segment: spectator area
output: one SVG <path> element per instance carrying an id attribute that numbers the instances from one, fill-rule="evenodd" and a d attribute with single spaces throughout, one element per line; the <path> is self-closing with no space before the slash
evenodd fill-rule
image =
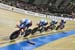
<path id="1" fill-rule="evenodd" d="M 51 2 L 47 0 L 46 2 L 50 2 L 48 3 L 43 4 L 44 2 L 42 0 L 38 2 L 33 2 L 32 0 L 32 2 L 29 0 L 24 0 L 26 1 L 22 0 L 2 0 L 1 2 L 5 4 L 9 4 L 8 5 L 16 7 L 21 9 L 30 11 L 39 13 L 52 15 L 52 14 L 56 16 L 60 16 L 59 17 L 63 14 L 63 17 L 74 18 L 75 18 L 74 15 L 75 17 L 74 13 L 75 15 L 74 11 L 75 12 L 74 4 L 72 8 L 69 8 L 65 6 L 65 7 L 60 4 L 62 4 L 63 3 L 64 5 L 66 1 L 59 1 L 62 2 L 58 5 L 61 5 L 61 6 L 56 7 L 55 3 L 54 2 L 56 2 L 56 4 L 59 4 L 55 1 L 54 0 L 53 3 L 49 3 Z M 70 1 L 67 2 L 70 3 Z M 73 2 L 73 1 L 72 0 L 72 2 Z M 40 3 L 39 4 L 39 2 L 40 2 Z M 37 3 L 37 4 L 36 5 L 36 3 Z M 67 4 L 67 3 L 66 2 L 66 4 Z M 59 9 L 59 7 L 60 7 L 60 8 Z"/>

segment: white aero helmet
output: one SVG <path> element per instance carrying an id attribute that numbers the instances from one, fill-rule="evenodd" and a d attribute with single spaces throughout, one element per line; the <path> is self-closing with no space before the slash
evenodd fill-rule
<path id="1" fill-rule="evenodd" d="M 46 23 L 47 23 L 46 19 L 45 22 Z"/>
<path id="2" fill-rule="evenodd" d="M 62 19 L 60 20 L 66 22 L 66 20 L 64 19 Z"/>
<path id="3" fill-rule="evenodd" d="M 52 21 L 55 21 L 55 19 L 52 19 Z"/>
<path id="4" fill-rule="evenodd" d="M 27 22 L 28 23 L 30 23 L 32 21 L 28 19 Z"/>
<path id="5" fill-rule="evenodd" d="M 44 19 L 39 20 L 42 22 L 43 22 L 46 20 Z"/>
<path id="6" fill-rule="evenodd" d="M 55 19 L 53 19 L 51 20 L 57 22 L 57 20 Z"/>
<path id="7" fill-rule="evenodd" d="M 23 23 L 25 20 L 26 19 L 22 19 L 21 18 L 20 23 Z"/>
<path id="8" fill-rule="evenodd" d="M 55 18 L 55 22 L 59 22 L 56 20 Z"/>
<path id="9" fill-rule="evenodd" d="M 26 21 L 30 19 L 25 18 L 21 20 L 20 19 L 20 23 L 24 23 Z"/>
<path id="10" fill-rule="evenodd" d="M 63 21 L 66 22 L 66 20 Z"/>

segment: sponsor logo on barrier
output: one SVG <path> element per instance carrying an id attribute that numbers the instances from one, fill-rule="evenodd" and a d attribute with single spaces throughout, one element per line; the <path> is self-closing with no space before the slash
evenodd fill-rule
<path id="1" fill-rule="evenodd" d="M 35 16 L 42 17 L 46 17 L 46 15 L 45 14 L 35 13 Z"/>
<path id="2" fill-rule="evenodd" d="M 27 11 L 25 11 L 25 14 L 31 15 L 35 16 L 35 12 Z"/>
<path id="3" fill-rule="evenodd" d="M 39 17 L 46 17 L 46 15 L 42 14 L 39 13 L 39 15 L 38 13 Z"/>
<path id="4" fill-rule="evenodd" d="M 34 13 L 36 14 L 34 15 L 38 17 L 40 15 L 38 13 Z"/>

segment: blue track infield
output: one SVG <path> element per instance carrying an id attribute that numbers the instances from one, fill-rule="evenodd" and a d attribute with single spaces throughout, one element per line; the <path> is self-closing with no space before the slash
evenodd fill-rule
<path id="1" fill-rule="evenodd" d="M 29 41 L 25 41 L 18 43 L 10 45 L 9 45 L 5 47 L 0 48 L 0 50 L 34 50 L 36 48 L 46 44 L 53 41 L 66 37 L 70 35 L 75 34 L 75 30 L 70 30 L 72 31 L 62 32 L 58 33 L 46 36 L 43 36 L 29 40 L 35 43 L 35 45 L 32 45 L 27 42 Z"/>

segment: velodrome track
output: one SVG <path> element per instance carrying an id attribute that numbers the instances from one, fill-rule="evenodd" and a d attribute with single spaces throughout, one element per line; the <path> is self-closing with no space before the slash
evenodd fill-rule
<path id="1" fill-rule="evenodd" d="M 23 41 L 24 42 L 16 43 L 16 44 L 9 45 L 5 47 L 0 48 L 1 50 L 34 50 L 35 49 L 35 50 L 40 50 L 35 48 L 37 48 L 45 44 L 49 45 L 49 44 L 46 43 L 51 43 L 52 41 L 56 41 L 56 40 L 62 39 L 63 40 L 63 39 L 66 40 L 66 38 L 65 37 L 70 38 L 70 39 L 67 39 L 67 46 L 65 42 L 62 42 L 61 44 L 62 44 L 61 46 L 66 45 L 64 48 L 62 48 L 60 47 L 60 48 L 57 48 L 57 50 L 59 50 L 59 49 L 61 50 L 62 49 L 64 50 L 64 49 L 73 50 L 75 49 L 74 46 L 71 46 L 75 44 L 74 41 L 70 41 L 75 39 L 72 38 L 73 36 L 72 36 L 75 33 L 75 30 L 67 31 L 67 32 L 62 32 L 58 34 L 58 33 L 57 34 L 53 34 L 53 35 L 41 36 L 42 37 L 34 38 L 35 39 L 29 40 L 35 42 L 35 45 L 32 45 L 28 43 L 28 41 Z M 47 46 L 43 48 L 40 48 L 41 50 L 53 50 L 55 48 L 59 46 L 57 45 L 58 43 L 55 44 L 50 44 L 50 46 Z M 70 36 L 70 37 L 67 37 L 67 36 Z M 53 45 L 55 46 L 53 47 Z M 72 42 L 70 43 L 70 42 Z M 71 44 L 71 43 L 73 43 Z M 48 48 L 48 47 L 50 47 Z M 70 35 L 71 35 L 71 36 Z M 60 43 L 59 43 L 60 44 Z M 63 43 L 63 44 L 62 43 Z M 52 46 L 51 46 L 52 45 Z M 47 47 L 47 48 L 46 47 Z M 69 47 L 69 48 L 68 47 Z M 56 49 L 55 50 L 56 50 Z"/>
<path id="2" fill-rule="evenodd" d="M 18 49 L 18 46 L 21 47 L 23 46 L 20 42 L 26 42 L 21 39 L 16 41 L 16 42 L 13 42 L 13 43 L 2 43 L 2 42 L 8 41 L 8 37 L 14 30 L 16 30 L 17 28 L 15 28 L 17 23 L 19 22 L 20 19 L 22 19 L 22 18 L 28 18 L 35 22 L 33 22 L 33 26 L 31 28 L 35 27 L 37 22 L 39 21 L 40 19 L 43 19 L 41 17 L 34 17 L 34 16 L 26 15 L 26 14 L 19 14 L 19 13 L 15 13 L 15 12 L 7 11 L 7 10 L 0 9 L 0 41 L 1 43 L 0 43 L 0 50 L 11 50 L 13 46 L 15 50 L 17 49 L 17 50 L 22 50 L 25 49 L 25 48 L 20 48 Z M 52 50 L 56 50 L 57 47 L 57 50 L 63 49 L 62 50 L 66 50 L 67 48 L 68 50 L 75 50 L 74 46 L 75 46 L 75 34 L 74 35 L 75 31 L 73 32 L 73 31 L 70 32 L 72 34 L 68 35 L 68 32 L 67 35 L 64 35 L 62 39 L 60 38 L 58 40 L 57 39 L 55 41 L 52 41 L 52 42 L 48 41 L 47 42 L 50 42 L 50 43 L 47 44 L 45 45 L 42 45 L 43 46 L 39 45 L 39 47 L 38 48 L 36 47 L 36 49 L 35 50 L 49 50 L 52 49 Z M 75 21 L 67 21 L 67 23 L 65 29 L 63 31 L 75 30 Z M 48 19 L 48 18 L 44 18 L 48 20 L 49 23 L 51 19 Z M 52 31 L 49 32 L 48 33 L 53 34 L 53 32 Z M 25 45 L 29 45 L 30 46 L 30 44 L 24 44 L 24 47 Z M 62 31 L 62 30 L 58 30 L 57 32 Z M 41 36 L 41 37 L 44 37 L 44 36 Z M 3 49 L 3 47 L 6 47 Z M 10 46 L 12 46 L 11 48 Z M 39 37 L 36 37 L 39 38 Z M 36 38 L 33 38 L 36 39 Z M 48 40 L 48 39 L 45 39 Z M 16 44 L 17 44 L 17 47 Z M 34 46 L 32 47 L 33 48 Z M 36 42 L 34 41 L 36 43 Z M 14 44 L 14 46 L 13 45 Z M 50 46 L 48 47 L 48 46 Z M 16 47 L 16 49 L 15 48 Z M 26 48 L 28 50 L 28 49 Z M 47 33 L 47 32 L 46 32 Z M 68 36 L 67 35 L 68 35 Z M 61 36 L 62 37 L 62 36 Z M 64 36 L 65 36 L 65 37 Z M 41 42 L 41 41 L 40 41 Z M 18 43 L 18 44 L 17 43 Z M 31 45 L 32 46 L 32 45 Z M 9 47 L 8 46 L 9 46 Z M 69 49 L 68 49 L 69 48 Z"/>

